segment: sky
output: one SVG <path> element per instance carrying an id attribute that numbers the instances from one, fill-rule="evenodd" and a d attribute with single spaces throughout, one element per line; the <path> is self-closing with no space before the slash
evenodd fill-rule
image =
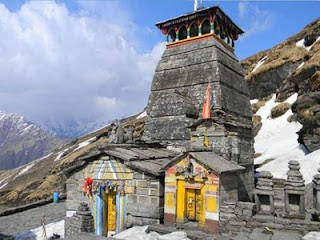
<path id="1" fill-rule="evenodd" d="M 26 1 L 9 0 L 0 2 L 0 109 L 23 115 L 30 121 L 54 128 L 60 127 L 68 131 L 75 127 L 80 127 L 96 122 L 106 122 L 140 112 L 146 105 L 155 68 L 165 48 L 164 37 L 156 27 L 155 23 L 193 10 L 193 0 L 128 0 L 46 1 L 42 0 Z M 270 48 L 296 33 L 309 23 L 319 17 L 320 1 L 202 1 L 205 7 L 216 5 L 221 7 L 245 33 L 236 43 L 236 54 L 240 60 L 260 51 Z"/>

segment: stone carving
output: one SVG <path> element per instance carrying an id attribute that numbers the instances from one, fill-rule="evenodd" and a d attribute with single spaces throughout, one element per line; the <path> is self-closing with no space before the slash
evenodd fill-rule
<path id="1" fill-rule="evenodd" d="M 315 212 L 315 215 L 318 221 L 319 221 L 320 217 L 320 169 L 318 169 L 318 173 L 314 175 L 313 180 L 313 204 Z"/>
<path id="2" fill-rule="evenodd" d="M 305 205 L 304 194 L 305 186 L 302 174 L 300 172 L 300 164 L 298 161 L 290 160 L 288 164 L 289 164 L 289 170 L 287 173 L 287 179 L 285 183 L 285 206 L 286 214 L 287 216 L 298 217 L 304 218 L 305 210 Z"/>
<path id="3" fill-rule="evenodd" d="M 126 133 L 124 130 L 121 125 L 121 121 L 117 120 L 113 123 L 112 124 L 112 129 L 111 134 L 109 138 L 109 143 L 117 144 L 128 143 L 133 143 L 133 127 L 130 126 L 127 130 Z"/>
<path id="4" fill-rule="evenodd" d="M 88 206 L 89 205 L 83 202 L 80 204 L 76 213 L 71 219 L 70 224 L 67 230 L 66 235 L 71 235 L 80 232 L 86 232 L 90 233 L 94 232 L 94 221 Z"/>

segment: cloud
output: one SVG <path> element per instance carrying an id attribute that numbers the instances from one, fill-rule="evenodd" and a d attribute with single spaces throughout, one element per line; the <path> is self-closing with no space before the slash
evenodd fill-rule
<path id="1" fill-rule="evenodd" d="M 40 122 L 44 125 L 49 124 L 65 125 L 76 120 L 80 124 L 86 124 L 101 119 L 108 120 L 125 116 L 139 111 L 146 105 L 152 79 L 156 65 L 164 50 L 164 43 L 158 43 L 150 52 L 142 53 L 137 48 L 138 37 L 133 34 L 130 28 L 134 23 L 124 24 L 112 21 L 112 14 L 101 17 L 90 14 L 88 5 L 75 12 L 71 12 L 66 5 L 52 1 L 28 1 L 18 11 L 12 12 L 4 5 L 0 3 L 0 109 L 22 114 L 32 121 Z M 118 6 L 117 10 L 119 15 L 125 15 Z M 125 20 L 130 23 L 130 18 Z"/>
<path id="2" fill-rule="evenodd" d="M 260 9 L 258 6 L 253 3 L 250 3 L 246 1 L 239 1 L 238 6 L 238 14 L 245 33 L 244 37 L 241 37 L 240 40 L 241 41 L 260 32 L 266 31 L 272 27 L 274 20 L 274 15 L 272 12 L 265 10 Z"/>

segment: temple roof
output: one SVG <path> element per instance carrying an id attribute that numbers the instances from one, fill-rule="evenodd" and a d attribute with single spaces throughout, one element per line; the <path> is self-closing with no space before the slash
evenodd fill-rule
<path id="1" fill-rule="evenodd" d="M 213 152 L 189 152 L 189 156 L 190 155 L 208 167 L 215 171 L 215 172 L 220 174 L 226 172 L 233 172 L 238 171 L 245 170 L 245 167 L 239 165 L 233 162 L 229 161 L 218 155 Z"/>
<path id="2" fill-rule="evenodd" d="M 175 158 L 169 161 L 168 162 L 167 164 L 163 165 L 163 169 L 167 169 L 175 164 L 175 163 L 188 155 L 189 155 L 204 165 L 208 167 L 218 174 L 220 174 L 228 172 L 233 172 L 245 170 L 245 167 L 244 167 L 233 162 L 227 160 L 213 152 L 203 151 L 199 152 L 187 152 L 179 155 Z"/>
<path id="3" fill-rule="evenodd" d="M 211 14 L 211 13 L 215 13 L 219 18 L 227 24 L 232 26 L 232 30 L 236 32 L 237 34 L 241 34 L 245 32 L 240 28 L 232 21 L 230 17 L 223 12 L 219 6 L 214 6 L 212 7 L 202 8 L 195 11 L 184 14 L 164 21 L 156 23 L 156 26 L 160 29 L 163 27 L 169 27 L 169 26 L 177 24 L 196 19 L 199 17 L 205 17 Z"/>

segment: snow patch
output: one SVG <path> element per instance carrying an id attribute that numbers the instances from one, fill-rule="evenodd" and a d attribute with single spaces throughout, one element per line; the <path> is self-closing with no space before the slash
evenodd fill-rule
<path id="1" fill-rule="evenodd" d="M 7 181 L 5 184 L 4 182 L 4 184 L 0 186 L 0 189 L 4 188 L 8 183 Z"/>
<path id="2" fill-rule="evenodd" d="M 307 47 L 304 45 L 304 39 L 298 40 L 300 41 L 296 42 L 296 46 L 298 47 L 302 47 L 304 48 L 308 51 L 311 49 L 316 42 L 320 41 L 320 36 L 313 42 L 314 43 Z"/>
<path id="3" fill-rule="evenodd" d="M 62 150 L 64 151 L 59 152 L 57 156 L 54 161 L 56 161 L 60 159 L 63 155 L 66 150 Z"/>
<path id="4" fill-rule="evenodd" d="M 173 232 L 169 234 L 161 235 L 155 232 L 146 233 L 148 226 L 135 226 L 120 233 L 114 236 L 113 237 L 117 239 L 122 239 L 129 240 L 133 239 L 138 240 L 189 240 L 186 233 L 181 231 L 177 232 Z"/>
<path id="5" fill-rule="evenodd" d="M 44 236 L 43 228 L 42 226 L 34 229 L 32 229 L 27 232 L 16 235 L 15 234 L 15 239 L 18 240 L 40 240 L 45 239 Z M 56 234 L 60 235 L 61 238 L 65 238 L 64 237 L 65 228 L 64 230 L 65 220 L 63 220 L 61 221 L 52 223 L 45 225 L 45 230 L 47 238 L 48 238 L 54 234 Z"/>
<path id="6" fill-rule="evenodd" d="M 302 66 L 306 63 L 304 62 L 302 62 L 297 68 L 298 69 L 302 67 L 304 67 Z"/>
<path id="7" fill-rule="evenodd" d="M 66 211 L 66 217 L 71 217 L 76 214 L 76 211 Z"/>
<path id="8" fill-rule="evenodd" d="M 253 104 L 258 103 L 259 99 L 252 99 L 251 101 L 250 99 L 250 104 Z"/>
<path id="9" fill-rule="evenodd" d="M 35 162 L 32 162 L 29 164 L 21 170 L 20 171 L 17 176 L 17 177 L 25 173 L 31 168 L 35 165 Z"/>
<path id="10" fill-rule="evenodd" d="M 251 72 L 252 73 L 253 73 L 260 67 L 261 67 L 268 57 L 266 56 L 264 57 L 259 61 L 255 67 Z"/>
<path id="11" fill-rule="evenodd" d="M 302 236 L 302 240 L 320 240 L 320 232 L 311 232 L 307 233 L 303 238 Z"/>
<path id="12" fill-rule="evenodd" d="M 95 139 L 96 141 L 96 137 L 93 137 L 85 141 L 78 144 L 78 145 L 79 146 L 72 151 L 76 151 L 88 145 L 94 141 Z"/>
<path id="13" fill-rule="evenodd" d="M 147 112 L 145 111 L 143 112 L 138 116 L 137 115 L 136 119 L 139 119 L 147 116 Z"/>
<path id="14" fill-rule="evenodd" d="M 254 159 L 256 164 L 260 164 L 265 162 L 265 164 L 258 168 L 257 171 L 270 171 L 275 178 L 286 178 L 286 173 L 288 170 L 288 161 L 293 160 L 300 162 L 301 168 L 301 172 L 306 182 L 307 183 L 311 182 L 314 174 L 316 175 L 320 160 L 319 158 L 320 150 L 314 152 L 307 155 L 303 145 L 300 145 L 297 140 L 299 136 L 295 133 L 301 129 L 302 125 L 297 122 L 288 122 L 287 118 L 292 115 L 291 109 L 281 116 L 277 118 L 273 119 L 270 117 L 271 109 L 279 104 L 275 102 L 276 97 L 275 93 L 270 100 L 266 102 L 265 106 L 261 107 L 256 114 L 261 116 L 262 126 L 258 134 L 255 138 L 254 148 L 256 153 L 260 153 L 262 155 Z M 291 104 L 296 101 L 298 95 L 295 93 L 285 101 Z"/>

